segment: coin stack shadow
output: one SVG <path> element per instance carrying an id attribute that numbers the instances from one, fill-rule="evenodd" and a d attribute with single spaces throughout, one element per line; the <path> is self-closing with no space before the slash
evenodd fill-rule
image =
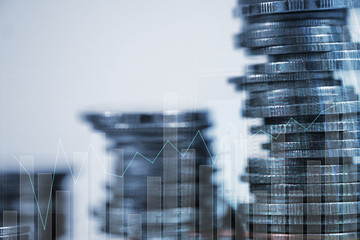
<path id="1" fill-rule="evenodd" d="M 213 235 L 213 204 L 216 187 L 212 181 L 212 176 L 215 171 L 213 167 L 207 146 L 211 143 L 205 135 L 198 135 L 203 132 L 210 126 L 207 111 L 191 112 L 166 111 L 162 113 L 122 113 L 110 112 L 85 114 L 85 120 L 91 123 L 95 129 L 106 134 L 108 145 L 108 151 L 115 156 L 113 176 L 107 185 L 110 195 L 105 207 L 100 207 L 94 211 L 102 223 L 102 231 L 131 238 L 154 239 L 162 236 L 165 239 L 177 239 L 180 235 L 188 239 L 190 235 L 200 233 Z M 181 152 L 184 157 L 179 157 Z"/>
<path id="2" fill-rule="evenodd" d="M 250 183 L 250 191 L 255 195 L 255 201 L 249 204 L 242 204 L 238 207 L 247 227 L 247 239 L 359 239 L 358 215 L 360 207 L 359 196 L 358 170 L 352 159 L 360 154 L 360 133 L 358 96 L 352 86 L 344 86 L 343 79 L 337 77 L 337 71 L 351 71 L 360 69 L 360 59 L 359 44 L 351 41 L 350 33 L 346 27 L 348 8 L 359 7 L 360 1 L 346 0 L 337 1 L 319 0 L 239 0 L 237 10 L 243 16 L 244 24 L 243 32 L 235 37 L 236 47 L 245 47 L 250 55 L 267 55 L 267 62 L 249 66 L 245 76 L 229 79 L 238 89 L 248 91 L 243 116 L 250 118 L 262 118 L 262 125 L 251 127 L 250 133 L 268 135 L 271 142 L 261 145 L 270 155 L 266 159 L 259 157 L 249 158 L 246 173 L 241 179 Z"/>

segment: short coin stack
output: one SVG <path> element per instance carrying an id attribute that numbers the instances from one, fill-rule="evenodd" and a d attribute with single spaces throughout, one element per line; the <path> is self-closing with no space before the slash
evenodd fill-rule
<path id="1" fill-rule="evenodd" d="M 32 240 L 34 239 L 33 235 L 32 230 L 29 226 L 3 226 L 5 227 L 0 227 L 0 239 L 7 240 Z"/>
<path id="2" fill-rule="evenodd" d="M 85 119 L 91 123 L 95 129 L 105 133 L 109 144 L 108 150 L 116 155 L 113 170 L 113 176 L 107 187 L 111 194 L 106 206 L 98 209 L 94 213 L 101 219 L 103 231 L 135 239 L 153 239 L 161 237 L 165 239 L 177 239 L 180 235 L 189 238 L 189 234 L 204 231 L 210 227 L 207 220 L 211 218 L 213 213 L 212 203 L 216 188 L 212 182 L 212 175 L 214 171 L 207 147 L 209 140 L 203 135 L 199 136 L 199 132 L 207 129 L 210 125 L 207 111 L 191 112 L 167 111 L 162 113 L 126 113 L 110 112 L 85 114 Z"/>
<path id="3" fill-rule="evenodd" d="M 66 172 L 58 170 L 54 176 L 51 174 L 43 174 L 39 172 L 33 172 L 30 174 L 32 181 L 27 173 L 21 173 L 13 171 L 5 172 L 0 174 L 0 190 L 1 194 L 0 203 L 0 218 L 5 226 L 10 225 L 15 225 L 10 227 L 5 227 L 3 232 L 0 227 L 0 239 L 28 239 L 45 240 L 59 238 L 71 229 L 66 229 L 66 224 L 65 222 L 68 217 L 68 212 L 64 210 L 68 207 L 67 204 L 58 193 L 66 188 L 65 184 Z M 9 235 L 14 234 L 15 231 L 19 231 L 19 238 L 6 238 L 1 235 L 7 231 L 9 232 Z M 52 169 L 47 172 L 52 172 Z"/>
<path id="4" fill-rule="evenodd" d="M 240 205 L 240 212 L 246 217 L 247 237 L 253 239 L 359 239 L 358 215 L 360 212 L 358 170 L 352 159 L 360 154 L 360 138 L 359 105 L 358 96 L 352 86 L 344 86 L 343 79 L 336 77 L 337 71 L 351 71 L 360 69 L 360 57 L 359 44 L 351 41 L 351 37 L 346 25 L 348 9 L 360 6 L 360 0 L 240 0 L 237 9 L 245 19 L 244 31 L 236 36 L 236 46 L 247 48 L 249 55 L 267 55 L 268 62 L 249 66 L 245 76 L 230 79 L 238 89 L 248 91 L 244 112 L 244 117 L 255 118 L 262 118 L 262 125 L 251 127 L 251 134 L 266 134 L 271 141 L 261 146 L 270 153 L 269 158 L 249 158 L 247 172 L 242 179 L 250 183 L 250 189 L 256 198 L 255 203 Z"/>

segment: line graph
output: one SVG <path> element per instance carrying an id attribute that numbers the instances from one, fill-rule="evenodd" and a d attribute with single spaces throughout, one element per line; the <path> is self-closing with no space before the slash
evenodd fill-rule
<path id="1" fill-rule="evenodd" d="M 13 157 L 19 164 L 24 171 L 25 171 L 29 178 L 35 201 L 43 229 L 46 230 L 47 222 L 49 215 L 52 192 L 56 173 L 57 165 L 60 153 L 61 152 L 63 153 L 67 165 L 74 184 L 78 182 L 80 176 L 88 159 L 90 152 L 94 153 L 96 158 L 101 165 L 106 175 L 123 178 L 130 167 L 132 163 L 135 159 L 140 158 L 153 164 L 154 164 L 164 150 L 168 145 L 174 149 L 181 157 L 185 157 L 191 148 L 195 140 L 199 137 L 204 145 L 209 156 L 211 160 L 214 165 L 216 164 L 218 155 L 213 155 L 210 150 L 200 130 L 198 130 L 192 139 L 188 147 L 182 153 L 171 141 L 167 140 L 159 151 L 157 155 L 152 159 L 143 155 L 143 154 L 139 152 L 135 152 L 129 163 L 126 167 L 124 171 L 121 175 L 114 174 L 107 171 L 104 165 L 100 159 L 94 146 L 90 143 L 85 155 L 84 159 L 81 164 L 78 174 L 75 176 L 68 159 L 66 153 L 65 149 L 60 138 L 57 149 L 50 190 L 49 197 L 47 201 L 47 206 L 45 216 L 43 216 L 40 206 L 38 198 L 36 194 L 35 187 L 30 173 L 24 166 L 18 158 L 14 154 Z M 286 127 L 292 122 L 293 122 L 303 128 L 307 131 L 318 119 L 319 117 L 327 111 L 335 107 L 337 105 L 332 105 L 319 113 L 314 119 L 307 127 L 300 123 L 296 120 L 294 118 L 290 118 L 288 122 L 284 126 L 282 130 L 276 136 L 261 130 L 249 136 L 257 135 L 262 133 L 276 140 L 282 134 L 286 131 Z M 219 149 L 223 148 L 221 143 Z"/>

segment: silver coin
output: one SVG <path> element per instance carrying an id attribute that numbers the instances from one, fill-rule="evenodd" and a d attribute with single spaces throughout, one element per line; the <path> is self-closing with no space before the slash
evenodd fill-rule
<path id="1" fill-rule="evenodd" d="M 274 158 L 249 158 L 247 164 L 248 162 L 248 166 L 261 167 L 261 166 L 265 167 L 270 166 L 301 166 L 314 165 L 315 161 L 317 165 L 322 164 L 328 165 L 349 164 L 353 164 L 352 158 L 341 158 L 343 159 L 335 158 L 329 158 L 321 160 L 317 159 L 294 159 Z"/>
<path id="2" fill-rule="evenodd" d="M 178 208 L 174 209 L 165 209 L 156 211 L 152 210 L 144 211 L 140 213 L 135 213 L 142 215 L 143 222 L 151 224 L 159 223 L 170 224 L 176 223 L 193 221 L 197 210 L 192 208 Z M 132 212 L 128 209 L 120 208 L 112 208 L 111 211 L 106 211 L 105 209 L 101 209 L 97 210 L 97 216 L 104 218 L 107 216 L 111 222 L 122 223 L 128 222 L 127 217 Z M 165 216 L 166 222 L 163 222 Z"/>
<path id="3" fill-rule="evenodd" d="M 357 140 L 323 140 L 325 141 L 321 141 L 317 142 L 318 141 L 310 142 L 284 142 L 268 144 L 264 144 L 263 147 L 266 149 L 271 149 L 275 151 L 279 151 L 284 150 L 288 151 L 291 150 L 300 150 L 313 149 L 317 150 L 326 149 L 341 149 L 360 148 L 360 142 Z"/>
<path id="4" fill-rule="evenodd" d="M 357 223 L 351 223 L 347 224 L 334 224 L 318 225 L 312 224 L 306 225 L 306 229 L 305 233 L 331 233 L 346 232 L 350 232 L 357 231 Z M 304 233 L 304 225 L 300 224 L 301 225 L 277 225 L 255 224 L 252 227 L 256 229 L 256 231 L 263 232 L 280 233 L 284 233 L 299 234 Z M 248 225 L 252 225 L 254 224 L 250 224 Z"/>
<path id="5" fill-rule="evenodd" d="M 245 42 L 248 40 L 253 39 L 275 37 L 289 36 L 306 35 L 329 34 L 343 34 L 344 32 L 344 27 L 342 26 L 316 26 L 312 25 L 314 26 L 304 27 L 281 28 L 273 29 L 251 30 L 237 35 L 237 38 L 239 38 L 241 42 Z"/>
<path id="6" fill-rule="evenodd" d="M 138 130 L 143 129 L 151 129 L 153 130 L 157 128 L 182 128 L 193 127 L 203 123 L 208 124 L 207 119 L 209 114 L 205 111 L 190 112 L 169 111 L 162 113 L 125 113 L 113 111 L 104 111 L 106 112 L 94 113 L 85 113 L 83 116 L 84 120 L 91 122 L 95 125 L 103 127 L 105 129 L 123 129 L 125 130 L 130 129 L 134 129 Z"/>
<path id="7" fill-rule="evenodd" d="M 0 236 L 7 235 L 12 235 L 22 233 L 27 233 L 31 231 L 31 227 L 29 226 L 23 225 L 21 226 L 8 226 L 0 227 Z"/>
<path id="8" fill-rule="evenodd" d="M 298 20 L 288 21 L 268 22 L 254 23 L 246 25 L 245 26 L 245 30 L 251 31 L 255 30 L 270 29 L 289 28 L 298 27 L 303 27 L 324 26 L 341 26 L 346 25 L 345 21 L 341 19 L 329 19 L 323 18 L 325 19 L 308 19 Z"/>
<path id="9" fill-rule="evenodd" d="M 271 151 L 270 155 L 273 157 L 278 157 L 276 156 L 282 157 L 284 156 L 288 158 L 316 158 L 337 157 L 351 157 L 360 156 L 360 148 L 350 148 L 346 149 L 337 149 L 315 150 L 300 150 L 278 151 Z"/>
<path id="10" fill-rule="evenodd" d="M 337 70 L 351 71 L 356 70 L 360 68 L 360 58 L 356 58 L 352 59 L 339 59 L 317 60 L 285 62 L 269 63 L 250 66 L 248 69 L 250 72 L 263 73 L 282 73 L 291 72 L 314 71 L 339 71 Z"/>
<path id="11" fill-rule="evenodd" d="M 344 215 L 343 219 L 338 216 L 328 216 L 324 219 L 321 218 L 321 216 L 306 216 L 308 217 L 300 216 L 277 216 L 255 215 L 247 216 L 246 221 L 249 223 L 257 224 L 280 225 L 302 225 L 306 224 L 321 225 L 332 225 L 339 224 L 337 225 L 348 224 L 353 224 L 358 222 L 359 220 L 356 214 L 352 215 Z"/>
<path id="12" fill-rule="evenodd" d="M 326 86 L 324 87 L 306 88 L 288 89 L 274 90 L 265 92 L 257 93 L 251 93 L 249 94 L 249 98 L 259 99 L 270 99 L 275 98 L 292 97 L 297 96 L 301 97 L 312 96 L 317 96 L 336 95 L 340 95 L 355 94 L 355 90 L 354 87 L 350 86 L 346 87 L 340 86 Z"/>
<path id="13" fill-rule="evenodd" d="M 342 81 L 330 79 L 320 79 L 318 80 L 300 81 L 278 82 L 267 83 L 251 84 L 238 85 L 237 84 L 236 89 L 241 91 L 245 90 L 253 92 L 257 92 L 270 91 L 280 89 L 304 88 L 312 88 L 324 86 L 340 86 L 342 83 Z"/>
<path id="14" fill-rule="evenodd" d="M 252 127 L 250 131 L 254 134 L 260 133 L 258 134 L 268 133 L 275 134 L 286 133 L 290 134 L 294 133 L 315 132 L 328 132 L 351 131 L 360 131 L 360 122 L 354 121 L 322 122 L 318 122 L 300 123 L 295 120 L 286 124 L 268 125 L 264 125 L 256 127 Z M 327 140 L 325 141 L 330 147 L 332 143 Z M 348 143 L 352 145 L 354 143 Z M 291 147 L 290 144 L 287 146 Z"/>
<path id="15" fill-rule="evenodd" d="M 360 6 L 359 2 L 355 0 L 339 0 L 335 1 L 321 0 L 293 0 L 289 2 L 285 0 L 278 0 L 276 1 L 269 1 L 257 3 L 246 5 L 242 5 L 240 6 L 242 14 L 245 16 L 266 15 L 267 14 L 283 13 L 305 11 L 314 11 L 314 10 L 318 11 L 322 10 L 339 9 L 358 7 Z"/>
<path id="16" fill-rule="evenodd" d="M 272 174 L 274 175 L 253 174 L 249 174 L 241 176 L 241 180 L 247 182 L 251 184 L 279 184 L 283 183 L 292 184 L 298 184 L 303 183 L 301 184 L 324 183 L 332 183 L 336 182 L 340 183 L 351 182 L 357 182 L 359 177 L 357 172 L 350 172 L 349 173 L 325 174 L 326 175 L 316 174 L 309 174 L 287 175 L 280 175 Z"/>
<path id="17" fill-rule="evenodd" d="M 261 233 L 255 232 L 247 233 L 247 234 L 250 239 L 265 240 L 298 240 L 302 239 L 307 240 L 354 240 L 359 238 L 360 237 L 360 233 L 356 232 L 338 233 L 314 234 L 305 234 L 303 233 L 299 234 L 269 233 Z"/>
<path id="18" fill-rule="evenodd" d="M 300 203 L 290 204 L 274 204 L 258 203 L 244 204 L 239 206 L 239 211 L 244 214 L 265 215 L 270 215 L 279 216 L 286 215 L 291 216 L 298 215 L 296 216 L 323 215 L 335 216 L 338 215 L 352 215 L 357 214 L 360 207 L 360 202 L 335 202 L 333 203 L 306 203 L 298 204 Z"/>
<path id="19" fill-rule="evenodd" d="M 359 49 L 359 43 L 349 42 L 334 42 L 330 43 L 322 43 L 300 44 L 290 45 L 272 46 L 264 48 L 252 49 L 248 50 L 248 53 L 252 55 L 273 55 L 286 54 L 299 53 L 318 52 L 322 52 L 337 51 L 349 49 Z"/>
<path id="20" fill-rule="evenodd" d="M 255 192 L 254 195 L 255 196 L 258 203 L 281 204 L 297 203 L 312 202 L 318 202 L 322 201 L 327 202 L 347 202 L 360 201 L 360 194 L 358 193 L 354 193 L 346 195 L 341 193 L 337 194 L 320 194 L 322 193 L 314 194 L 304 194 L 301 196 L 288 194 L 272 193 L 263 194 Z"/>
<path id="21" fill-rule="evenodd" d="M 296 53 L 292 54 L 280 55 L 269 56 L 269 61 L 272 62 L 297 61 L 301 58 L 301 61 L 306 60 L 316 60 L 337 59 L 355 59 L 360 58 L 360 51 L 356 49 L 357 50 L 344 50 L 336 51 L 321 53 Z"/>
<path id="22" fill-rule="evenodd" d="M 285 175 L 286 174 L 297 174 L 312 173 L 314 169 L 319 173 L 324 174 L 331 174 L 347 172 L 353 172 L 356 167 L 355 165 L 310 165 L 308 166 L 270 166 L 248 167 L 246 168 L 246 172 L 251 173 L 262 174 L 266 175 L 273 174 Z"/>
<path id="23" fill-rule="evenodd" d="M 274 98 L 268 99 L 248 99 L 245 101 L 245 105 L 252 107 L 272 106 L 275 105 L 292 105 L 301 103 L 306 104 L 316 103 L 331 104 L 335 102 L 356 101 L 360 100 L 359 99 L 358 95 L 354 93 L 354 94 L 340 95 L 336 95 L 314 96 L 306 96 L 302 97 L 298 96 L 292 97 Z"/>
<path id="24" fill-rule="evenodd" d="M 333 140 L 355 140 L 360 138 L 360 132 L 358 131 L 346 131 L 344 132 L 323 132 L 303 133 L 285 134 L 285 137 L 280 137 L 280 135 L 271 135 L 273 139 L 274 139 L 278 142 L 288 142 L 303 141 L 307 141 L 311 142 L 316 141 Z"/>
<path id="25" fill-rule="evenodd" d="M 327 193 L 322 193 L 320 190 L 316 192 L 312 193 L 302 192 L 302 191 L 296 194 L 292 192 L 279 192 L 255 190 L 252 189 L 251 192 L 256 199 L 256 203 L 276 204 L 309 203 L 319 203 L 324 202 L 328 203 L 335 202 L 349 202 L 360 201 L 360 195 L 357 191 L 349 194 L 339 192 L 335 194 Z M 305 185 L 307 184 L 302 184 Z"/>
<path id="26" fill-rule="evenodd" d="M 322 113 L 315 115 L 298 115 L 293 117 L 293 120 L 290 121 L 291 118 L 287 117 L 289 116 L 280 117 L 264 118 L 263 123 L 264 121 L 264 125 L 274 125 L 290 123 L 290 124 L 295 122 L 302 123 L 306 124 L 306 123 L 327 122 L 337 122 L 341 121 L 348 122 L 355 122 L 360 121 L 360 114 L 358 113 L 348 113 L 332 115 L 326 114 L 320 114 Z M 332 104 L 327 105 L 332 107 Z M 305 126 L 308 127 L 310 126 Z"/>
<path id="27" fill-rule="evenodd" d="M 334 183 L 322 184 L 285 184 L 263 185 L 257 185 L 252 187 L 252 191 L 258 194 L 263 194 L 272 193 L 275 195 L 289 194 L 289 196 L 298 197 L 303 195 L 300 192 L 308 196 L 317 194 L 322 193 L 320 194 L 339 195 L 349 195 L 354 194 L 359 192 L 360 187 L 360 183 L 358 182 L 339 183 L 333 182 Z"/>
<path id="28" fill-rule="evenodd" d="M 313 19 L 329 19 L 342 20 L 346 20 L 347 16 L 347 12 L 346 9 L 332 9 L 334 10 L 318 11 L 295 12 L 284 13 L 280 14 L 275 14 L 263 15 L 260 17 L 256 15 L 257 16 L 249 16 L 245 18 L 247 24 L 261 23 L 268 22 L 289 21 L 293 21 Z M 243 14 L 238 12 L 239 8 L 238 8 L 234 10 L 234 15 L 237 17 Z"/>
<path id="29" fill-rule="evenodd" d="M 293 45 L 306 44 L 323 43 L 344 42 L 348 42 L 351 38 L 349 33 L 342 34 L 327 34 L 307 35 L 303 35 L 284 37 L 272 37 L 266 38 L 248 39 L 245 41 L 240 40 L 235 42 L 235 45 L 239 47 L 257 48 L 274 46 Z"/>
<path id="30" fill-rule="evenodd" d="M 30 239 L 30 235 L 29 233 L 27 234 L 18 234 L 14 235 L 0 236 L 0 240 L 30 240 L 31 238 Z"/>
<path id="31" fill-rule="evenodd" d="M 299 73 L 295 73 L 273 74 L 253 74 L 255 75 L 250 74 L 246 76 L 230 78 L 229 81 L 231 83 L 243 85 L 241 84 L 252 84 L 265 83 L 278 82 L 299 81 L 307 81 L 317 79 L 317 80 L 322 79 L 330 79 L 334 76 L 332 72 L 301 72 Z"/>
<path id="32" fill-rule="evenodd" d="M 260 117 L 278 117 L 287 116 L 306 115 L 329 114 L 335 114 L 354 113 L 359 112 L 360 106 L 358 101 L 349 101 L 345 102 L 340 102 L 334 103 L 329 106 L 326 106 L 320 103 L 312 104 L 303 104 L 287 105 L 277 106 L 255 107 L 247 107 L 244 111 L 244 116 L 249 117 L 255 118 Z"/>

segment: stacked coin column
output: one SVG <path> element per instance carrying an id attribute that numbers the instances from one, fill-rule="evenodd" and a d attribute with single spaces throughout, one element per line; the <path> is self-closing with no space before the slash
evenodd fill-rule
<path id="1" fill-rule="evenodd" d="M 0 200 L 1 201 L 0 212 L 0 222 L 7 226 L 19 224 L 18 229 L 22 231 L 27 231 L 26 236 L 17 238 L 6 238 L 0 235 L 0 239 L 34 239 L 38 240 L 59 239 L 65 236 L 70 230 L 67 223 L 65 221 L 69 218 L 67 209 L 70 207 L 68 202 L 60 196 L 65 193 L 66 185 L 65 180 L 67 173 L 63 170 L 58 170 L 55 175 L 36 172 L 32 172 L 30 175 L 11 171 L 0 174 L 0 189 L 2 193 Z M 6 221 L 7 217 L 13 221 L 10 223 Z M 11 231 L 15 230 L 12 226 Z M 49 169 L 49 172 L 54 171 Z M 9 216 L 7 213 L 11 213 Z"/>
<path id="2" fill-rule="evenodd" d="M 177 112 L 171 111 L 162 113 L 119 113 L 111 112 L 88 114 L 85 117 L 87 121 L 91 122 L 94 128 L 105 133 L 109 144 L 108 149 L 111 153 L 118 153 L 114 165 L 111 180 L 107 186 L 111 194 L 105 207 L 100 207 L 95 213 L 102 223 L 102 230 L 112 234 L 121 235 L 135 239 L 158 239 L 162 237 L 166 239 L 176 239 L 181 236 L 186 239 L 198 235 L 200 230 L 212 231 L 212 225 L 207 221 L 212 214 L 213 193 L 216 187 L 212 183 L 212 175 L 214 171 L 207 147 L 209 141 L 203 133 L 210 125 L 207 112 Z M 164 174 L 171 169 L 176 169 L 174 174 Z M 163 138 L 166 131 L 166 139 Z"/>
<path id="3" fill-rule="evenodd" d="M 231 79 L 238 89 L 248 91 L 243 114 L 249 118 L 262 118 L 262 125 L 251 127 L 251 134 L 266 134 L 270 140 L 261 147 L 269 152 L 269 158 L 249 158 L 247 172 L 241 179 L 250 182 L 250 189 L 256 198 L 255 202 L 248 205 L 240 205 L 240 212 L 246 217 L 247 235 L 248 239 L 359 239 L 357 220 L 360 207 L 358 200 L 359 186 L 357 179 L 357 168 L 353 163 L 353 157 L 360 155 L 359 131 L 360 127 L 358 118 L 359 108 L 358 96 L 352 86 L 345 86 L 342 78 L 336 78 L 336 71 L 346 71 L 359 70 L 360 65 L 358 44 L 351 42 L 351 37 L 346 28 L 347 8 L 360 7 L 360 1 L 350 0 L 333 1 L 323 0 L 239 0 L 238 9 L 245 21 L 243 32 L 236 36 L 236 46 L 247 48 L 249 55 L 266 55 L 268 62 L 249 66 L 245 76 Z"/>

